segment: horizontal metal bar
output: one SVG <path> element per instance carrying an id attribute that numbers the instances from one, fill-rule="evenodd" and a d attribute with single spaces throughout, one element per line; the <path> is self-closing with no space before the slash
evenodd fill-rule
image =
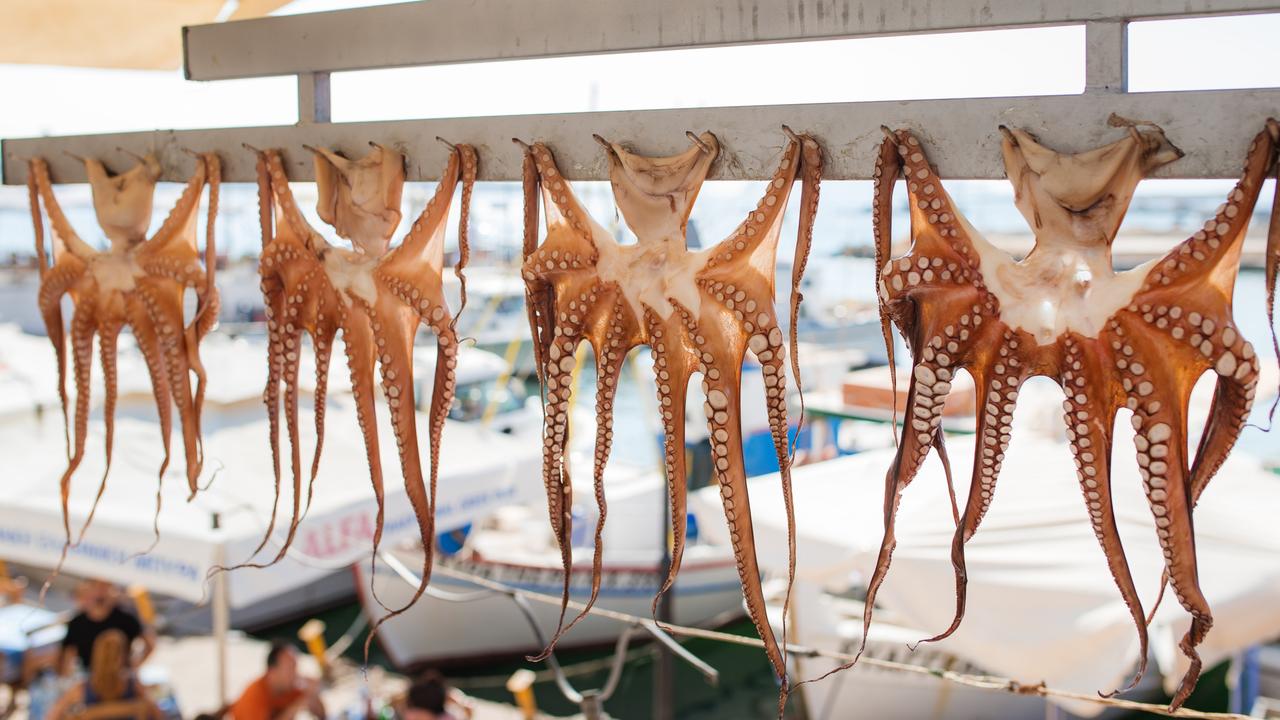
<path id="1" fill-rule="evenodd" d="M 636 51 L 674 49 L 1104 21 L 1280 11 L 1277 0 L 942 0 L 931 2 L 899 0 L 740 0 L 732 3 L 695 0 L 433 0 L 421 2 L 184 27 L 184 66 L 188 80 L 212 80 L 293 74 Z"/>
<path id="2" fill-rule="evenodd" d="M 291 179 L 313 179 L 311 158 L 301 145 L 324 145 L 355 156 L 364 155 L 370 141 L 397 147 L 408 156 L 410 180 L 435 180 L 445 163 L 447 149 L 435 137 L 478 147 L 481 180 L 519 180 L 522 155 L 510 138 L 548 142 L 566 176 L 580 180 L 606 180 L 604 156 L 591 134 L 629 143 L 638 151 L 652 155 L 671 154 L 688 148 L 685 130 L 710 130 L 719 136 L 724 150 L 710 177 L 725 180 L 756 180 L 770 177 L 785 138 L 779 127 L 784 123 L 822 139 L 828 156 L 828 179 L 869 179 L 882 124 L 916 130 L 944 178 L 1003 178 L 997 126 L 1003 124 L 1032 131 L 1051 147 L 1075 152 L 1116 140 L 1123 132 L 1105 124 L 1110 113 L 1158 123 L 1188 156 L 1159 170 L 1158 176 L 1189 178 L 1237 178 L 1248 142 L 1269 116 L 1280 115 L 1280 90 L 1272 89 L 1000 98 L 680 109 L 394 121 L 135 133 L 7 140 L 2 145 L 5 184 L 25 183 L 27 158 L 45 156 L 56 182 L 85 182 L 84 167 L 63 152 L 98 157 L 114 168 L 133 164 L 118 148 L 136 153 L 157 152 L 167 180 L 184 181 L 194 165 L 182 148 L 220 153 L 227 182 L 254 181 L 254 156 L 241 145 L 284 149 Z"/>

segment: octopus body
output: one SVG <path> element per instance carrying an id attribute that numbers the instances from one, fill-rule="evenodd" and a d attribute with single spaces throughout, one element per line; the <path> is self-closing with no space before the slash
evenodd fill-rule
<path id="1" fill-rule="evenodd" d="M 687 386 L 694 373 L 701 374 L 714 463 L 747 606 L 785 692 L 786 664 L 766 617 L 751 525 L 740 428 L 740 383 L 744 355 L 749 349 L 763 366 L 769 422 L 781 471 L 783 492 L 790 512 L 790 466 L 785 385 L 787 347 L 773 307 L 776 249 L 784 210 L 796 178 L 803 178 L 800 231 L 793 287 L 797 289 L 808 251 L 822 168 L 821 149 L 813 137 L 791 136 L 763 199 L 729 238 L 705 250 L 688 250 L 685 228 L 696 196 L 720 148 L 714 134 L 690 135 L 693 145 L 679 156 L 648 158 L 597 137 L 606 150 L 615 201 L 638 243 L 622 246 L 586 212 L 557 167 L 550 149 L 541 143 L 525 147 L 525 259 L 523 268 L 537 367 L 546 392 L 543 477 L 548 495 L 551 526 L 562 555 L 568 593 L 572 489 L 565 460 L 571 380 L 578 345 L 585 341 L 594 350 L 598 389 L 593 481 L 600 520 L 596 528 L 591 603 L 595 601 L 600 583 L 602 530 L 606 514 L 604 471 L 613 442 L 612 411 L 621 368 L 629 350 L 646 344 L 651 350 L 662 422 L 673 539 L 670 565 L 659 596 L 670 588 L 680 567 L 686 529 L 684 418 Z M 547 239 L 538 245 L 539 195 L 546 214 Z M 559 637 L 587 612 L 565 626 L 562 607 Z M 789 534 L 792 574 L 794 570 L 794 532 Z M 800 295 L 793 291 L 793 319 Z"/>
<path id="2" fill-rule="evenodd" d="M 40 276 L 38 305 L 56 355 L 60 399 L 68 431 L 68 465 L 59 482 L 67 546 L 72 542 L 68 508 L 71 480 L 84 456 L 88 425 L 93 339 L 97 334 L 105 389 L 104 408 L 106 469 L 80 537 L 89 525 L 104 490 L 112 459 L 117 382 L 116 348 L 119 334 L 126 326 L 131 329 L 149 372 L 157 407 L 164 458 L 158 474 L 162 479 L 169 463 L 173 407 L 179 411 L 189 490 L 194 497 L 203 462 L 200 425 L 206 375 L 198 353 L 199 342 L 216 324 L 220 299 L 215 284 L 215 228 L 221 167 L 215 153 L 196 154 L 196 168 L 176 205 L 155 234 L 147 238 L 160 164 L 150 155 L 129 171 L 112 177 L 98 160 L 85 159 L 97 219 L 109 241 L 109 248 L 98 251 L 80 238 L 64 214 L 54 194 L 47 164 L 41 157 L 29 161 L 28 185 Z M 71 359 L 76 392 L 74 417 L 69 417 L 65 384 L 67 350 L 61 302 L 69 294 L 74 308 L 70 324 Z M 196 246 L 199 203 L 206 184 L 209 188 L 206 246 L 202 257 Z M 197 309 L 190 323 L 184 321 L 183 296 L 190 287 L 197 296 Z M 52 240 L 52 265 L 45 250 L 44 235 L 46 216 Z"/>
<path id="3" fill-rule="evenodd" d="M 900 499 L 934 444 L 941 448 L 940 416 L 953 379 L 963 369 L 973 376 L 979 400 L 977 446 L 969 490 L 951 548 L 958 590 L 954 623 L 933 640 L 944 638 L 957 628 L 965 610 L 965 543 L 978 529 L 995 489 L 1021 384 L 1030 376 L 1048 376 L 1063 388 L 1066 429 L 1091 525 L 1140 636 L 1142 676 L 1148 640 L 1142 607 L 1118 535 L 1110 488 L 1113 423 L 1122 407 L 1131 413 L 1140 470 L 1172 591 L 1193 620 L 1179 647 L 1191 663 L 1171 703 L 1178 708 L 1195 685 L 1201 666 L 1196 648 L 1212 625 L 1212 614 L 1198 584 L 1191 509 L 1233 446 L 1247 419 L 1258 381 L 1259 361 L 1233 321 L 1231 302 L 1241 244 L 1265 175 L 1274 167 L 1278 126 L 1271 120 L 1250 146 L 1242 178 L 1204 228 L 1160 258 L 1124 272 L 1113 270 L 1110 248 L 1136 186 L 1151 170 L 1182 156 L 1157 127 L 1141 127 L 1113 116 L 1113 125 L 1128 125 L 1128 136 L 1108 146 L 1075 155 L 1051 151 L 1026 132 L 1004 129 L 1003 156 L 1017 206 L 1035 233 L 1035 248 L 1019 262 L 988 243 L 955 208 L 914 134 L 887 131 L 876 166 L 875 233 L 883 320 L 893 319 L 913 355 L 906 414 L 895 460 L 886 477 L 885 534 L 868 592 L 864 621 L 869 626 L 877 592 L 887 572 L 895 543 L 894 522 Z M 905 256 L 889 259 L 891 192 L 899 173 L 905 174 L 910 205 L 912 246 Z M 1210 370 L 1218 380 L 1207 426 L 1194 457 L 1188 449 L 1188 401 L 1196 380 Z"/>
<path id="4" fill-rule="evenodd" d="M 314 149 L 320 217 L 353 245 L 351 249 L 332 245 L 309 225 L 292 196 L 279 150 L 258 151 L 258 179 L 263 248 L 259 270 L 267 320 L 269 377 L 263 397 L 268 413 L 277 499 L 280 487 L 279 411 L 283 387 L 285 424 L 290 443 L 293 504 L 287 535 L 272 563 L 285 555 L 303 514 L 300 503 L 303 472 L 298 425 L 298 373 L 303 333 L 310 335 L 316 359 L 315 448 L 310 467 L 310 484 L 315 482 L 323 446 L 325 397 L 331 352 L 339 329 L 342 333 L 351 385 L 378 508 L 374 540 L 374 562 L 383 527 L 383 476 L 375 411 L 376 386 L 380 387 L 389 409 L 405 487 L 419 525 L 424 551 L 422 582 L 409 606 L 420 596 L 428 582 L 433 558 L 435 497 L 441 432 L 454 395 L 458 342 L 443 290 L 444 238 L 451 200 L 460 180 L 462 185 L 459 278 L 466 261 L 468 209 L 478 161 L 472 146 L 452 146 L 448 164 L 435 193 L 402 242 L 392 249 L 389 242 L 399 222 L 405 160 L 399 152 L 376 145 L 363 159 L 353 161 L 325 149 Z M 429 471 L 424 475 L 419 451 L 412 370 L 414 339 L 422 324 L 436 335 L 438 352 L 429 416 Z M 275 529 L 275 510 L 259 551 Z"/>

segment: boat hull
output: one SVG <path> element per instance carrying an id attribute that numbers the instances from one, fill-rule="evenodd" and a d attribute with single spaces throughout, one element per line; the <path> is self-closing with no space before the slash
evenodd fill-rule
<path id="1" fill-rule="evenodd" d="M 425 665 L 465 665 L 492 659 L 537 654 L 543 648 L 523 614 L 506 595 L 497 594 L 456 603 L 426 594 L 404 613 L 388 620 L 379 631 L 378 641 L 396 667 L 409 668 Z M 672 593 L 674 624 L 714 628 L 742 617 L 741 588 L 732 558 L 714 548 L 715 557 L 697 558 L 687 555 Z M 651 606 L 660 579 L 655 567 L 606 565 L 597 606 L 645 618 L 652 616 Z M 439 564 L 533 593 L 561 595 L 561 571 L 557 567 L 494 562 L 483 560 L 445 560 Z M 368 565 L 356 566 L 357 585 L 364 610 L 374 622 L 388 614 L 382 604 L 396 609 L 409 601 L 414 590 L 390 568 L 380 563 L 370 585 Z M 612 644 L 627 626 L 616 621 L 594 615 L 586 618 L 561 638 L 558 648 L 570 649 Z M 552 636 L 559 620 L 559 607 L 531 601 L 531 610 L 544 638 Z M 438 571 L 432 577 L 431 588 L 452 593 L 473 593 L 477 586 Z M 590 595 L 590 565 L 573 570 L 570 598 L 584 603 Z M 396 556 L 412 569 L 420 556 L 402 552 Z"/>

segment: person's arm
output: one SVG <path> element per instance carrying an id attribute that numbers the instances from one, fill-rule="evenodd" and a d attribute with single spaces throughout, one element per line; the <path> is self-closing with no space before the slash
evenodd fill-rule
<path id="1" fill-rule="evenodd" d="M 326 710 L 319 692 L 318 691 L 309 697 L 307 707 L 309 712 L 318 720 L 324 720 L 327 716 Z"/>
<path id="2" fill-rule="evenodd" d="M 317 680 L 305 679 L 302 695 L 273 720 L 293 720 L 305 709 L 318 720 L 326 719 L 326 711 L 320 695 L 321 685 Z"/>
<path id="3" fill-rule="evenodd" d="M 456 688 L 450 688 L 447 697 L 449 703 L 458 709 L 461 720 L 471 720 L 474 713 L 474 706 L 469 697 Z"/>
<path id="4" fill-rule="evenodd" d="M 139 667 L 146 662 L 150 655 L 154 652 L 157 642 L 157 635 L 155 629 L 149 625 L 143 625 L 141 631 L 138 641 L 135 645 L 141 644 L 141 650 L 136 657 L 134 666 Z"/>
<path id="5" fill-rule="evenodd" d="M 164 715 L 160 708 L 150 697 L 147 693 L 147 689 L 135 678 L 130 680 L 133 687 L 133 696 L 146 705 L 146 717 L 150 720 L 163 720 Z"/>
<path id="6" fill-rule="evenodd" d="M 57 674 L 64 677 L 68 676 L 74 668 L 73 661 L 77 653 L 75 639 L 79 632 L 79 615 L 71 618 L 66 624 L 64 633 L 57 656 L 54 669 Z"/>
<path id="7" fill-rule="evenodd" d="M 69 689 L 61 695 L 45 716 L 46 720 L 61 720 L 69 715 L 71 710 L 83 702 L 83 697 L 84 683 L 76 683 L 73 687 Z"/>
<path id="8" fill-rule="evenodd" d="M 64 644 L 60 649 L 58 658 L 55 669 L 58 675 L 65 677 L 70 675 L 73 672 L 78 653 L 74 645 Z"/>
<path id="9" fill-rule="evenodd" d="M 144 625 L 134 613 L 118 607 L 114 612 L 113 616 L 120 624 L 120 629 L 132 640 L 130 646 L 130 657 L 134 668 L 140 667 L 156 648 L 156 635 L 154 629 L 149 625 Z"/>

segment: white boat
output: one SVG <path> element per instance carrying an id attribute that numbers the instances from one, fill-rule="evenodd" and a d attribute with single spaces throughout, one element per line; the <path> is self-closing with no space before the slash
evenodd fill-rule
<path id="1" fill-rule="evenodd" d="M 543 649 L 527 620 L 504 594 L 492 594 L 458 603 L 441 598 L 438 593 L 425 595 L 403 614 L 390 619 L 379 632 L 378 641 L 394 664 L 402 668 L 473 663 L 495 658 L 536 654 Z M 716 627 L 741 617 L 741 589 L 731 551 L 721 546 L 695 545 L 687 549 L 680 575 L 672 589 L 672 622 L 685 626 Z M 492 580 L 520 590 L 556 596 L 561 595 L 563 574 L 557 552 L 523 553 L 493 557 L 475 551 L 464 557 L 440 558 L 430 586 L 433 591 L 470 595 L 478 586 L 445 572 L 449 569 Z M 652 601 L 665 574 L 665 567 L 655 563 L 650 553 L 615 553 L 604 563 L 598 607 L 642 617 L 652 616 Z M 407 603 L 414 588 L 384 563 L 379 565 L 370 584 L 368 563 L 354 566 L 364 611 L 375 620 L 388 614 L 378 601 L 393 609 Z M 612 644 L 627 625 L 591 614 L 561 638 L 557 646 L 563 650 Z M 571 580 L 571 600 L 584 603 L 590 595 L 591 561 L 577 553 Z M 550 637 L 556 626 L 560 610 L 547 603 L 529 604 L 544 639 Z M 421 550 L 402 549 L 393 553 L 408 569 L 421 567 Z M 566 620 L 576 616 L 576 610 L 569 609 Z"/>
<path id="2" fill-rule="evenodd" d="M 403 614 L 389 619 L 377 637 L 391 659 L 400 667 L 465 663 L 486 658 L 534 653 L 542 649 L 522 614 L 504 594 L 458 603 L 428 594 Z M 653 599 L 667 571 L 662 553 L 665 483 L 657 472 L 628 466 L 610 467 L 608 477 L 608 513 L 603 535 L 603 575 L 597 606 L 641 617 L 651 617 Z M 432 590 L 469 594 L 476 586 L 447 572 L 453 570 L 494 580 L 521 590 L 560 597 L 564 578 L 559 554 L 552 539 L 544 502 L 506 507 L 472 529 L 460 551 L 452 557 L 436 557 L 441 570 L 432 574 Z M 672 590 L 673 623 L 706 627 L 718 626 L 742 616 L 741 588 L 732 552 L 728 544 L 711 544 L 694 539 L 687 545 L 680 574 Z M 385 563 L 379 563 L 372 579 L 368 562 L 354 567 L 365 612 L 375 620 L 407 602 L 415 587 Z M 571 598 L 582 603 L 589 598 L 596 514 L 589 499 L 575 506 Z M 561 638 L 558 646 L 567 649 L 613 643 L 626 625 L 595 616 L 586 618 Z M 553 634 L 560 610 L 543 603 L 530 603 L 544 638 Z M 392 552 L 408 571 L 418 572 L 422 559 L 420 547 L 401 547 Z"/>

